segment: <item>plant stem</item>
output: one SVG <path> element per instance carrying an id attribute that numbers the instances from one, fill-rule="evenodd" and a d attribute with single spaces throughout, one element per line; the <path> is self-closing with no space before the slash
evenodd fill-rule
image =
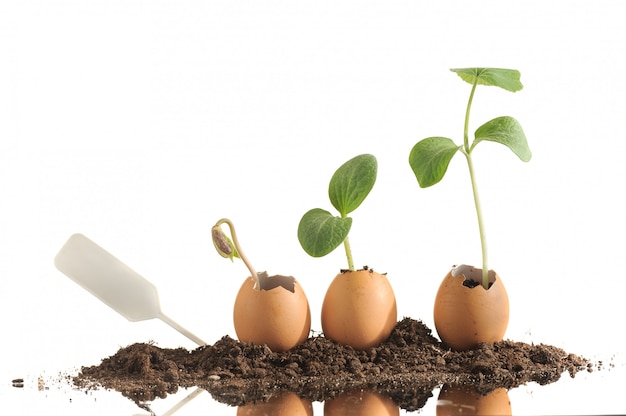
<path id="1" fill-rule="evenodd" d="M 486 239 L 480 201 L 471 154 L 471 149 L 469 145 L 469 122 L 471 106 L 473 101 L 474 94 L 477 86 L 478 78 L 477 76 L 471 90 L 467 105 L 464 126 L 464 145 L 462 151 L 466 157 L 468 165 L 474 200 L 478 223 L 482 255 L 482 285 L 484 289 L 488 289 L 489 285 L 488 278 L 488 259 Z"/>
<path id="2" fill-rule="evenodd" d="M 348 267 L 350 271 L 354 271 L 355 270 L 352 256 L 351 249 L 348 237 L 346 237 L 343 243 L 344 245 L 345 250 L 348 262 Z"/>
<path id="3" fill-rule="evenodd" d="M 468 134 L 469 126 L 470 111 L 473 100 L 474 95 L 477 85 L 477 79 L 473 84 L 467 105 L 464 126 L 464 148 L 467 155 L 469 155 L 470 151 Z"/>
<path id="4" fill-rule="evenodd" d="M 260 290 L 260 284 L 259 277 L 257 273 L 243 252 L 239 244 L 235 229 L 233 224 L 230 220 L 226 218 L 221 218 L 216 224 L 216 226 L 220 226 L 222 224 L 227 224 L 230 230 L 233 243 L 237 251 L 240 258 L 244 263 L 248 269 L 252 277 L 255 281 L 254 289 Z"/>
<path id="5" fill-rule="evenodd" d="M 354 265 L 351 249 L 348 236 L 347 235 L 343 242 L 344 247 L 348 263 L 348 268 L 351 272 L 355 270 Z M 342 215 L 341 213 L 342 218 L 346 218 L 346 215 L 342 213 Z"/>
<path id="6" fill-rule="evenodd" d="M 488 258 L 486 238 L 479 195 L 475 177 L 474 169 L 472 159 L 470 154 L 464 151 L 468 165 L 476 211 L 482 252 L 482 286 L 487 290 L 489 286 L 488 277 Z"/>

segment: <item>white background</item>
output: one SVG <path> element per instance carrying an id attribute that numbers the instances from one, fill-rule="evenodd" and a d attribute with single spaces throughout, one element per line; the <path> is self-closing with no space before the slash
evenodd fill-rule
<path id="1" fill-rule="evenodd" d="M 514 94 L 492 87 L 478 87 L 474 101 L 470 131 L 495 116 L 512 115 L 523 125 L 534 157 L 524 164 L 504 146 L 484 142 L 474 152 L 490 251 L 490 266 L 503 278 L 511 301 L 511 318 L 506 339 L 555 345 L 592 359 L 623 359 L 624 282 L 622 268 L 625 247 L 626 57 L 622 4 L 617 1 L 436 2 L 414 1 L 357 2 L 205 1 L 9 1 L 0 3 L 0 312 L 4 326 L 2 379 L 57 372 L 95 363 L 132 342 L 153 340 L 160 346 L 194 348 L 194 344 L 159 321 L 129 323 L 53 268 L 53 258 L 71 233 L 84 233 L 158 286 L 163 311 L 211 344 L 234 331 L 230 317 L 235 294 L 248 272 L 240 261 L 233 264 L 214 253 L 209 228 L 224 215 L 234 220 L 242 245 L 257 270 L 296 276 L 306 290 L 313 315 L 313 330 L 320 330 L 319 313 L 325 289 L 346 260 L 341 249 L 319 260 L 307 257 L 295 237 L 299 218 L 312 207 L 332 209 L 327 196 L 328 181 L 336 168 L 354 155 L 372 153 L 379 159 L 378 181 L 366 201 L 354 214 L 350 238 L 356 263 L 387 272 L 397 296 L 399 315 L 420 319 L 432 328 L 432 303 L 439 283 L 454 263 L 480 264 L 480 247 L 467 169 L 461 155 L 454 158 L 442 183 L 420 190 L 408 164 L 409 151 L 418 140 L 436 134 L 462 141 L 463 118 L 470 87 L 448 69 L 481 65 L 520 69 L 524 90 Z"/>

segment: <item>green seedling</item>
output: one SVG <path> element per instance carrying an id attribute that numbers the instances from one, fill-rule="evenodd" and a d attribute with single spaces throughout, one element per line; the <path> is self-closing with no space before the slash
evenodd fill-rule
<path id="1" fill-rule="evenodd" d="M 531 152 L 528 146 L 526 138 L 521 126 L 514 118 L 507 116 L 498 117 L 489 121 L 478 128 L 475 132 L 473 142 L 469 142 L 468 134 L 470 110 L 477 85 L 496 86 L 515 93 L 523 88 L 520 79 L 520 72 L 516 70 L 491 68 L 450 69 L 472 86 L 466 110 L 462 145 L 457 145 L 453 140 L 443 137 L 431 137 L 421 140 L 412 149 L 408 160 L 421 188 L 429 187 L 439 182 L 445 174 L 451 159 L 457 152 L 461 152 L 465 157 L 468 165 L 478 223 L 482 253 L 482 287 L 488 289 L 488 262 L 487 247 L 483 219 L 472 159 L 471 155 L 477 144 L 483 141 L 490 141 L 500 143 L 510 148 L 522 161 L 527 162 L 531 159 Z"/>
<path id="2" fill-rule="evenodd" d="M 349 270 L 355 271 L 348 235 L 352 224 L 352 218 L 347 216 L 361 205 L 373 187 L 377 177 L 377 160 L 373 155 L 365 154 L 354 157 L 339 167 L 330 180 L 328 193 L 332 205 L 339 213 L 338 217 L 327 211 L 319 208 L 315 208 L 305 213 L 299 224 L 298 231 L 298 238 L 303 250 L 313 257 L 322 257 L 330 253 L 343 242 L 347 258 Z"/>
<path id="3" fill-rule="evenodd" d="M 241 259 L 250 273 L 251 278 L 255 281 L 253 288 L 255 290 L 269 290 L 280 285 L 294 294 L 296 279 L 292 276 L 274 275 L 270 277 L 266 271 L 256 273 L 255 269 L 243 252 L 239 242 L 237 236 L 233 222 L 227 218 L 222 218 L 211 229 L 213 245 L 220 256 L 230 259 L 233 263 L 235 258 Z M 228 237 L 221 227 L 224 223 L 228 226 L 232 239 Z"/>

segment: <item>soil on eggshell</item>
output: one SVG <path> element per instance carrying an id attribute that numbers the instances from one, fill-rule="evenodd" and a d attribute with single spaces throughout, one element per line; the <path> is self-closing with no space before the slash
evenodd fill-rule
<path id="1" fill-rule="evenodd" d="M 345 391 L 355 389 L 371 389 L 389 396 L 401 408 L 411 411 L 423 407 L 435 388 L 445 383 L 471 384 L 485 394 L 497 388 L 513 388 L 532 381 L 543 385 L 557 381 L 565 372 L 573 377 L 576 372 L 591 368 L 592 364 L 585 359 L 556 347 L 547 345 L 535 345 L 507 340 L 493 344 L 480 344 L 477 348 L 462 352 L 451 351 L 432 335 L 432 331 L 420 321 L 404 318 L 396 326 L 388 340 L 376 347 L 363 351 L 357 351 L 320 336 L 312 336 L 302 344 L 287 352 L 277 353 L 262 345 L 246 344 L 225 336 L 214 344 L 201 347 L 194 350 L 161 348 L 151 343 L 138 343 L 122 348 L 96 366 L 83 367 L 73 383 L 82 388 L 106 388 L 116 390 L 143 407 L 156 398 L 163 398 L 181 388 L 200 387 L 205 389 L 218 401 L 235 406 L 268 399 L 289 390 L 310 401 L 326 401 Z"/>

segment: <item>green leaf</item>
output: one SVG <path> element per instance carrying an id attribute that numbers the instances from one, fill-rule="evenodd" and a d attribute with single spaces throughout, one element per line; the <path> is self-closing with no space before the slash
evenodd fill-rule
<path id="1" fill-rule="evenodd" d="M 524 87 L 520 81 L 520 72 L 512 69 L 488 68 L 464 68 L 460 69 L 452 69 L 450 70 L 456 73 L 465 81 L 473 85 L 476 81 L 477 85 L 495 86 L 502 88 L 509 91 L 514 92 L 521 90 Z"/>
<path id="2" fill-rule="evenodd" d="M 358 207 L 367 196 L 373 187 L 376 180 L 377 172 L 377 160 L 373 155 L 367 154 L 362 154 L 351 159 L 338 168 L 332 177 L 329 186 L 329 197 L 332 204 L 339 212 L 343 218 Z"/>
<path id="3" fill-rule="evenodd" d="M 512 117 L 506 116 L 502 116 L 489 121 L 478 128 L 475 133 L 475 139 L 471 147 L 470 151 L 481 141 L 490 141 L 500 143 L 510 148 L 522 161 L 527 162 L 531 159 L 532 155 L 531 151 L 528 145 L 526 137 L 519 122 Z"/>
<path id="4" fill-rule="evenodd" d="M 303 250 L 313 257 L 322 257 L 330 253 L 342 243 L 348 235 L 352 222 L 352 218 L 339 218 L 322 209 L 316 208 L 307 212 L 302 218 L 298 227 L 298 238 Z"/>
<path id="5" fill-rule="evenodd" d="M 443 137 L 431 137 L 422 140 L 415 145 L 411 151 L 409 158 L 410 165 L 418 181 L 420 187 L 425 188 L 433 185 L 439 182 L 446 173 L 449 163 L 452 158 L 460 148 L 451 139 Z"/>

